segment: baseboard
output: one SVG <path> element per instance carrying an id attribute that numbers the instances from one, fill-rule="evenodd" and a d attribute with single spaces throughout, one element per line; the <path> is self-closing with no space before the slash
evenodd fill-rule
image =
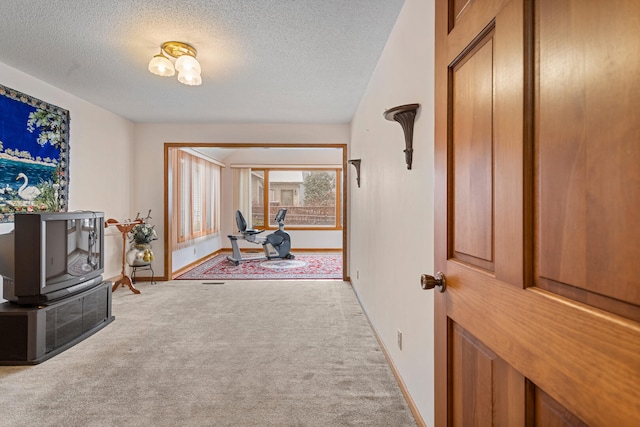
<path id="1" fill-rule="evenodd" d="M 396 380 L 405 399 L 416 422 L 419 427 L 427 427 L 427 426 L 409 392 L 401 376 L 389 354 L 375 327 L 371 321 L 355 290 L 354 293 L 370 326 L 389 365 Z M 353 288 L 353 285 L 349 279 L 350 284 Z"/>

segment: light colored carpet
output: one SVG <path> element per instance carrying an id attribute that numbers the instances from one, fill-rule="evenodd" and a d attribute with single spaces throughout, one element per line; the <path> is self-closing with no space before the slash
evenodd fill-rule
<path id="1" fill-rule="evenodd" d="M 416 424 L 349 284 L 338 281 L 228 281 L 221 285 L 184 281 L 152 284 L 140 283 L 141 294 L 135 295 L 126 288 L 119 288 L 113 295 L 114 322 L 76 346 L 37 366 L 0 367 L 0 426 L 367 426 L 402 427 Z"/>

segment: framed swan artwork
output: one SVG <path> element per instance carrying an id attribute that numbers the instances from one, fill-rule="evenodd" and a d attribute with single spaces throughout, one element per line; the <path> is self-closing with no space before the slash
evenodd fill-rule
<path id="1" fill-rule="evenodd" d="M 4 86 L 0 84 L 0 223 L 13 222 L 15 212 L 52 211 L 66 211 L 68 198 L 69 138 L 69 112 L 63 109 Z"/>

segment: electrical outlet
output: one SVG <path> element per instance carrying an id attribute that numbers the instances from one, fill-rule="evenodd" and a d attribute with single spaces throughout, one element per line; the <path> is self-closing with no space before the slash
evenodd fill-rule
<path id="1" fill-rule="evenodd" d="M 397 341 L 398 347 L 401 351 L 402 349 L 402 333 L 399 329 L 397 332 Z"/>
<path id="2" fill-rule="evenodd" d="M 359 270 L 357 270 L 356 273 L 356 279 L 359 279 Z"/>
<path id="3" fill-rule="evenodd" d="M 196 248 L 194 248 L 193 251 L 194 255 L 196 255 Z"/>

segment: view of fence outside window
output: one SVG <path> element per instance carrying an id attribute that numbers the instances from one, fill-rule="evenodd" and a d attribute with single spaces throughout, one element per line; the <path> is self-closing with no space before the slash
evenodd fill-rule
<path id="1" fill-rule="evenodd" d="M 340 169 L 321 170 L 317 169 L 305 170 L 296 170 L 252 169 L 251 177 L 252 223 L 254 227 L 277 227 L 274 218 L 280 208 L 287 208 L 285 223 L 288 228 L 341 228 L 340 205 Z M 268 219 L 265 223 L 265 214 Z"/>

